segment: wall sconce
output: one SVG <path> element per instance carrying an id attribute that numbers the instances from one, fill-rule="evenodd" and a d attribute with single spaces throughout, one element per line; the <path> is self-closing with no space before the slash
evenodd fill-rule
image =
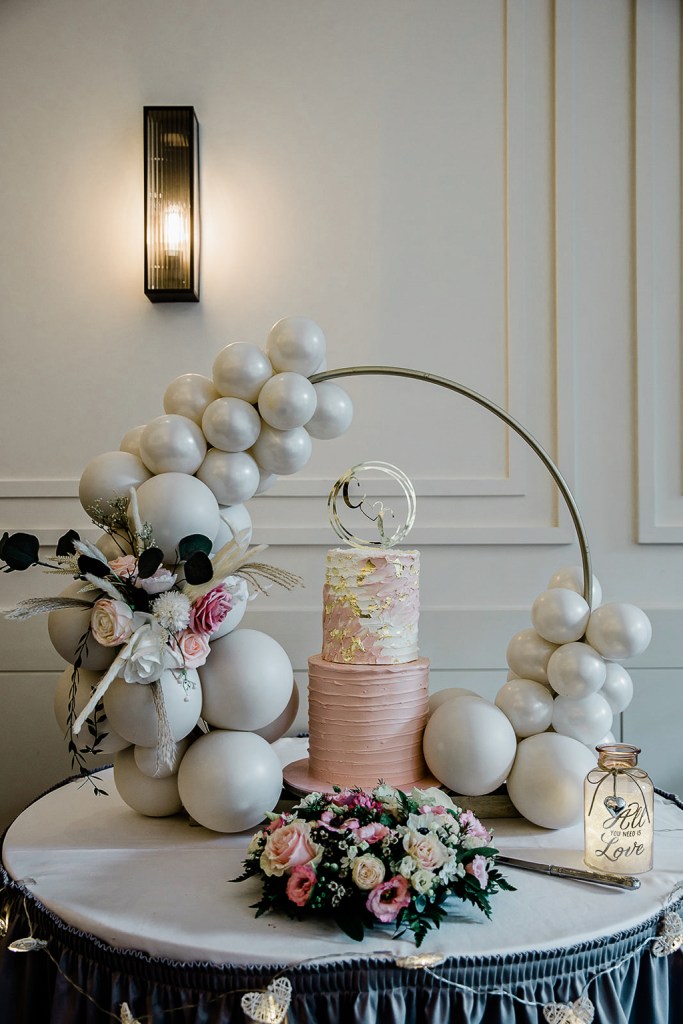
<path id="1" fill-rule="evenodd" d="M 144 113 L 145 266 L 144 273 L 144 292 L 152 302 L 199 301 L 199 187 L 198 164 L 198 121 L 193 107 L 145 106 Z"/>

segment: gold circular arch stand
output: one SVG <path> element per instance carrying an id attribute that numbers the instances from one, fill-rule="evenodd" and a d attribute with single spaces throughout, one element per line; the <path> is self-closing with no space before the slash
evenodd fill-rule
<path id="1" fill-rule="evenodd" d="M 547 469 L 561 493 L 571 516 L 580 546 L 583 576 L 583 597 L 591 608 L 592 586 L 592 572 L 590 552 L 585 529 L 577 505 L 569 487 L 556 464 L 545 450 L 529 431 L 505 410 L 484 396 L 463 385 L 449 379 L 426 372 L 401 367 L 383 366 L 356 366 L 324 371 L 313 375 L 309 379 L 314 384 L 339 378 L 361 375 L 393 376 L 425 381 L 462 395 L 491 412 L 504 422 L 524 440 L 535 453 Z"/>

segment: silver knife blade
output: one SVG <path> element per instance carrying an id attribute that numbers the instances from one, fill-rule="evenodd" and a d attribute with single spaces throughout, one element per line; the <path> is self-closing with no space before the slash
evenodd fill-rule
<path id="1" fill-rule="evenodd" d="M 498 864 L 523 870 L 597 884 L 633 891 L 639 889 L 641 884 L 640 880 L 634 876 L 600 872 L 587 869 L 581 869 L 534 862 L 502 855 L 498 855 L 495 860 Z"/>

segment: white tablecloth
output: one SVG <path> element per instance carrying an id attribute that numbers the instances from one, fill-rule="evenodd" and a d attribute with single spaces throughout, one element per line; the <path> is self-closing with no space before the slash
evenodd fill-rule
<path id="1" fill-rule="evenodd" d="M 99 774 L 108 796 L 94 796 L 90 787 L 75 780 L 49 793 L 22 813 L 7 831 L 2 862 L 13 879 L 34 879 L 26 888 L 61 920 L 110 944 L 176 960 L 242 964 L 296 964 L 311 959 L 365 956 L 390 950 L 396 956 L 416 952 L 412 939 L 393 940 L 391 929 L 375 930 L 358 947 L 331 923 L 294 922 L 273 914 L 256 919 L 250 906 L 260 893 L 258 880 L 231 884 L 238 874 L 251 833 L 223 835 L 190 824 L 184 816 L 159 819 L 142 817 L 125 805 L 115 790 L 111 769 Z M 642 887 L 635 893 L 507 869 L 504 871 L 518 891 L 494 896 L 492 921 L 465 905 L 424 941 L 422 949 L 457 957 L 562 948 L 587 940 L 620 933 L 659 913 L 683 876 L 683 811 L 657 796 L 655 808 L 655 869 L 641 877 Z M 492 821 L 495 845 L 504 853 L 526 859 L 582 867 L 582 826 L 550 832 L 518 818 Z M 281 746 L 283 761 L 297 756 L 294 744 Z"/>

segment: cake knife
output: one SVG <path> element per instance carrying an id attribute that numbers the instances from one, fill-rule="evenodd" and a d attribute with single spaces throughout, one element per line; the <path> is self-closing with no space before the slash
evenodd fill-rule
<path id="1" fill-rule="evenodd" d="M 640 888 L 641 883 L 639 879 L 633 876 L 610 873 L 604 873 L 587 869 L 581 869 L 534 862 L 502 855 L 497 855 L 496 860 L 497 864 L 544 874 L 634 891 Z"/>

